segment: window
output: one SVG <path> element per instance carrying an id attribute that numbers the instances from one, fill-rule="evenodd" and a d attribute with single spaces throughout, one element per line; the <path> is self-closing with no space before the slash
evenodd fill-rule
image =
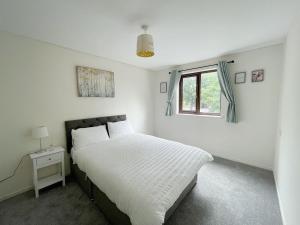
<path id="1" fill-rule="evenodd" d="M 217 70 L 209 70 L 211 71 L 206 71 L 188 74 L 182 75 L 180 80 L 179 95 L 179 113 L 188 114 L 213 115 L 220 115 L 221 101 L 221 92 L 218 79 Z"/>

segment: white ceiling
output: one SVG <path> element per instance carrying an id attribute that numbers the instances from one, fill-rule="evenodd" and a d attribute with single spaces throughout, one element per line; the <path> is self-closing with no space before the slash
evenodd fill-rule
<path id="1" fill-rule="evenodd" d="M 149 69 L 155 70 L 169 66 L 182 64 L 206 59 L 242 49 L 260 45 L 268 45 L 272 43 L 282 42 L 287 32 L 292 19 L 300 12 L 300 0 L 294 0 L 0 0 L 0 29 L 81 51 Z M 143 23 L 149 25 L 149 33 L 153 34 L 156 55 L 151 58 L 140 58 L 135 55 L 137 35 L 142 32 L 140 27 Z"/>

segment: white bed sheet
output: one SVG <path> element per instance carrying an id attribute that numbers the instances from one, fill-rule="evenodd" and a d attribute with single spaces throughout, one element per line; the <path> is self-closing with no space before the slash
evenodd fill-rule
<path id="1" fill-rule="evenodd" d="M 129 216 L 133 225 L 159 225 L 163 224 L 165 215 L 167 211 L 175 202 L 179 196 L 205 163 L 213 160 L 213 156 L 205 151 L 198 148 L 167 140 L 147 135 L 139 134 L 132 134 L 77 150 L 72 152 L 72 157 L 82 171 L 86 172 L 87 175 L 98 188 L 106 194 L 112 202 L 116 203 L 117 207 Z"/>

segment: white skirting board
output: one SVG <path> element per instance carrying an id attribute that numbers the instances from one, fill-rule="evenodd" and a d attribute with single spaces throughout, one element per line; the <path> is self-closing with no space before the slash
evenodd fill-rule
<path id="1" fill-rule="evenodd" d="M 276 190 L 279 203 L 279 207 L 282 220 L 283 225 L 286 225 L 284 214 L 282 203 L 278 189 L 278 186 L 277 181 L 275 176 L 274 175 L 275 186 Z"/>
<path id="2" fill-rule="evenodd" d="M 0 196 L 0 202 L 15 196 L 22 193 L 26 192 L 30 190 L 33 190 L 33 186 L 30 186 L 22 188 L 15 192 L 2 196 Z"/>

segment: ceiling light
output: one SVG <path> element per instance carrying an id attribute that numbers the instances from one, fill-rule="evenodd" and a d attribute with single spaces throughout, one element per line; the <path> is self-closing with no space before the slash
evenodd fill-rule
<path id="1" fill-rule="evenodd" d="M 148 26 L 147 25 L 143 25 L 142 28 L 144 30 L 144 34 L 139 35 L 137 39 L 137 53 L 136 51 L 137 56 L 144 57 L 150 57 L 154 56 L 154 52 L 153 41 L 152 35 L 148 34 L 147 35 L 147 30 Z"/>

